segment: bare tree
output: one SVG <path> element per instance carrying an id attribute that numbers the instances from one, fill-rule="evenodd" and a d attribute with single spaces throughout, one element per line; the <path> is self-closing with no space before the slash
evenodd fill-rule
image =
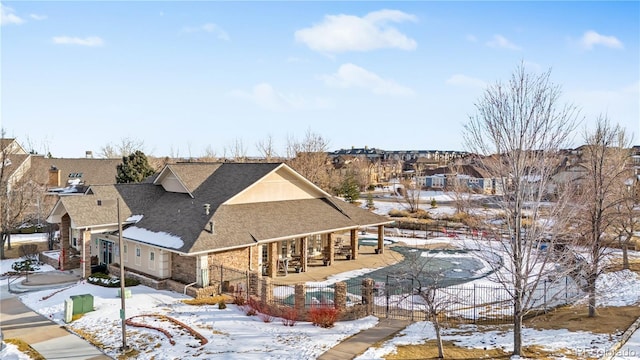
<path id="1" fill-rule="evenodd" d="M 625 180 L 625 189 L 620 189 L 624 192 L 619 197 L 621 199 L 614 209 L 614 223 L 613 225 L 616 230 L 619 245 L 622 249 L 623 269 L 630 269 L 628 250 L 636 229 L 640 228 L 640 211 L 636 208 L 635 201 L 633 194 L 633 186 L 634 182 L 633 178 Z M 634 176 L 631 172 L 630 176 Z"/>
<path id="2" fill-rule="evenodd" d="M 212 145 L 207 145 L 201 158 L 202 161 L 209 162 L 214 162 L 218 160 L 216 152 L 211 146 Z"/>
<path id="3" fill-rule="evenodd" d="M 492 177 L 502 182 L 501 186 L 506 194 L 497 202 L 506 216 L 501 230 L 492 223 L 485 224 L 496 233 L 503 233 L 505 238 L 498 237 L 491 246 L 502 249 L 505 255 L 504 266 L 497 274 L 497 279 L 509 294 L 513 305 L 514 329 L 513 327 L 514 355 L 522 355 L 522 318 L 534 302 L 535 291 L 540 281 L 554 272 L 549 268 L 553 251 L 539 251 L 543 243 L 553 250 L 569 220 L 566 215 L 566 198 L 560 193 L 557 202 L 550 206 L 543 205 L 550 179 L 559 162 L 558 151 L 566 146 L 578 120 L 578 110 L 573 106 L 560 104 L 561 89 L 550 81 L 550 71 L 538 75 L 527 73 L 522 62 L 516 69 L 507 83 L 498 82 L 488 87 L 476 105 L 477 113 L 470 118 L 464 129 L 464 141 L 469 151 L 480 155 L 479 166 Z M 525 215 L 530 219 L 526 228 L 522 222 Z"/>
<path id="4" fill-rule="evenodd" d="M 265 160 L 267 162 L 272 162 L 273 158 L 277 156 L 274 148 L 274 143 L 273 138 L 270 133 L 266 138 L 257 142 L 256 147 L 259 152 Z"/>
<path id="5" fill-rule="evenodd" d="M 596 280 L 603 271 L 603 263 L 610 254 L 609 245 L 617 238 L 616 223 L 619 219 L 619 206 L 627 199 L 625 182 L 629 177 L 629 142 L 623 129 L 618 125 L 613 126 L 605 116 L 599 116 L 594 131 L 585 133 L 585 145 L 581 154 L 586 173 L 581 182 L 576 207 L 579 211 L 579 228 L 584 239 L 587 252 L 585 268 L 586 272 L 586 285 L 589 296 L 589 317 L 596 317 Z"/>
<path id="6" fill-rule="evenodd" d="M 247 150 L 241 138 L 236 138 L 229 148 L 230 155 L 235 162 L 245 162 L 247 159 Z M 226 150 L 225 153 L 226 155 Z"/>
<path id="7" fill-rule="evenodd" d="M 119 158 L 128 156 L 136 151 L 144 151 L 144 141 L 127 137 L 126 137 L 121 139 L 119 144 L 109 143 L 105 145 L 99 150 L 98 155 L 103 158 Z"/>
<path id="8" fill-rule="evenodd" d="M 451 164 L 449 167 L 449 172 L 450 176 L 447 176 L 446 188 L 445 189 L 452 198 L 457 213 L 466 213 L 468 209 L 471 197 L 469 185 L 468 184 L 468 176 L 462 173 L 462 167 L 459 165 Z"/>
<path id="9" fill-rule="evenodd" d="M 406 210 L 411 213 L 417 213 L 420 209 L 420 190 L 412 179 L 404 178 L 400 182 L 397 191 L 400 196 L 398 199 L 401 206 Z"/>
<path id="10" fill-rule="evenodd" d="M 297 140 L 290 137 L 287 141 L 286 154 L 287 152 L 287 164 L 303 176 L 326 191 L 330 191 L 338 186 L 339 180 L 332 176 L 332 166 L 327 153 L 329 144 L 327 140 L 319 134 L 311 132 L 309 129 L 302 140 Z"/>

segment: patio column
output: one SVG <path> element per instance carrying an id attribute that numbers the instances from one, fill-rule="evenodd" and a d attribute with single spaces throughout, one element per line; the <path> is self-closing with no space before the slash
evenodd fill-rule
<path id="1" fill-rule="evenodd" d="M 69 270 L 69 262 L 71 234 L 71 220 L 68 214 L 65 214 L 62 218 L 60 228 L 60 243 L 61 251 L 59 257 L 59 261 L 60 265 L 59 270 Z"/>
<path id="2" fill-rule="evenodd" d="M 384 225 L 379 225 L 378 228 L 378 252 L 376 253 L 380 254 L 383 254 L 384 250 Z"/>
<path id="3" fill-rule="evenodd" d="M 327 236 L 327 243 L 328 241 L 327 248 L 327 253 L 326 255 L 329 262 L 329 264 L 333 264 L 335 256 L 335 246 L 334 242 L 333 233 L 328 233 Z"/>
<path id="4" fill-rule="evenodd" d="M 82 233 L 81 242 L 81 260 L 82 274 L 82 278 L 86 279 L 87 277 L 91 275 L 91 231 L 87 229 Z"/>
<path id="5" fill-rule="evenodd" d="M 300 259 L 301 265 L 301 269 L 302 273 L 307 271 L 308 263 L 308 237 L 304 237 L 300 239 L 300 252 L 301 257 Z"/>
<path id="6" fill-rule="evenodd" d="M 352 251 L 351 258 L 352 260 L 356 260 L 358 256 L 358 238 L 357 229 L 351 229 L 350 232 L 350 237 L 351 253 Z"/>
<path id="7" fill-rule="evenodd" d="M 268 258 L 267 263 L 268 267 L 267 276 L 272 278 L 276 276 L 278 271 L 277 267 L 278 253 L 277 246 L 278 248 L 278 242 L 272 242 L 267 244 L 268 248 Z"/>
<path id="8" fill-rule="evenodd" d="M 201 287 L 205 287 L 210 285 L 209 273 L 208 272 L 209 268 L 208 259 L 208 255 L 201 255 L 196 257 L 196 279 L 197 285 Z M 222 281 L 222 279 L 219 280 Z"/>

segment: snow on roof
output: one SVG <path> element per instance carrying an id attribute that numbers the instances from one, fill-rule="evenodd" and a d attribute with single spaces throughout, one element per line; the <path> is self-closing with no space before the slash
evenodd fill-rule
<path id="1" fill-rule="evenodd" d="M 123 231 L 123 237 L 153 245 L 169 248 L 173 248 L 177 249 L 181 248 L 184 244 L 183 240 L 176 236 L 163 232 L 155 232 L 134 226 L 131 226 Z"/>
<path id="2" fill-rule="evenodd" d="M 140 221 L 143 217 L 143 215 L 132 215 L 128 218 L 127 218 L 125 222 L 131 222 L 136 223 Z"/>

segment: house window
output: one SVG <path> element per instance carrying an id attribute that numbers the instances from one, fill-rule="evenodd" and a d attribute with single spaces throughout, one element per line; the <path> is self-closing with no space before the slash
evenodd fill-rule
<path id="1" fill-rule="evenodd" d="M 149 269 L 154 270 L 155 268 L 155 253 L 154 251 L 150 251 L 149 254 Z"/>
<path id="2" fill-rule="evenodd" d="M 141 248 L 138 246 L 136 246 L 135 253 L 136 253 L 135 262 L 136 265 L 141 265 Z"/>

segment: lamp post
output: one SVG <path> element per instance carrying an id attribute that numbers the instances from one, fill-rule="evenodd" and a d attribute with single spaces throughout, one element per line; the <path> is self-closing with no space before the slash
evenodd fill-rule
<path id="1" fill-rule="evenodd" d="M 122 233 L 122 226 L 120 206 L 120 199 L 118 196 L 116 199 L 117 220 L 118 226 L 118 242 L 120 258 L 119 260 L 120 274 L 120 294 L 121 302 L 120 317 L 121 321 L 122 343 L 121 351 L 124 352 L 128 350 L 128 347 L 126 341 L 126 315 L 125 308 L 126 310 L 125 299 L 125 285 L 124 258 L 123 260 L 124 252 L 124 247 Z M 98 200 L 98 206 L 104 205 L 104 201 Z"/>
<path id="2" fill-rule="evenodd" d="M 120 207 L 120 200 L 119 196 L 116 200 L 118 227 L 119 255 L 120 254 L 119 264 L 120 266 L 120 286 L 121 294 L 120 292 L 121 303 L 120 316 L 121 320 L 122 332 L 122 346 L 121 351 L 124 352 L 128 349 L 126 342 L 126 332 L 125 297 L 125 288 L 124 265 L 124 247 L 122 233 L 122 225 Z"/>

